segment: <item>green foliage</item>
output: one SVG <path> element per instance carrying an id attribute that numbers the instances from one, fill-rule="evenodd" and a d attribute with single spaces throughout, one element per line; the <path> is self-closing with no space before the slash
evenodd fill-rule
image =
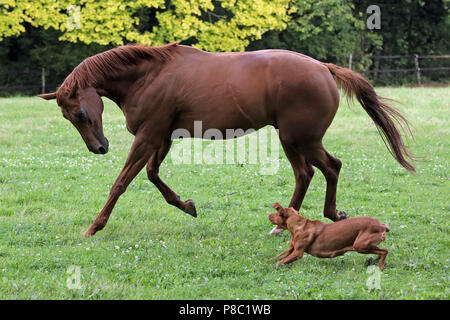
<path id="1" fill-rule="evenodd" d="M 400 59 L 382 60 L 373 62 L 372 69 L 398 69 L 415 68 L 414 60 L 411 56 L 415 55 L 450 54 L 450 19 L 449 10 L 450 1 L 446 0 L 429 1 L 417 0 L 409 0 L 398 2 L 385 0 L 377 2 L 381 10 L 381 29 L 366 33 L 363 35 L 378 34 L 382 39 L 382 46 L 370 51 L 375 55 L 406 55 L 410 56 Z M 400 74 L 396 73 L 371 74 L 370 79 L 378 85 L 417 83 L 416 75 L 412 73 Z M 422 78 L 424 83 L 437 82 L 450 83 L 450 71 L 423 71 Z M 429 59 L 420 61 L 420 67 L 435 67 L 450 66 L 450 59 Z M 354 0 L 355 11 L 363 16 L 367 7 L 374 2 L 370 0 Z M 356 58 L 355 62 L 360 61 Z"/>
<path id="2" fill-rule="evenodd" d="M 20 1 L 16 2 L 11 0 L 2 4 L 2 13 L 0 17 L 0 39 L 26 31 L 22 23 L 27 22 L 36 27 L 53 28 L 63 32 L 59 39 L 89 44 L 93 42 L 104 45 L 120 45 L 126 42 L 145 43 L 151 45 L 159 45 L 174 41 L 181 41 L 194 36 L 197 40 L 196 47 L 213 51 L 231 51 L 242 50 L 254 39 L 260 39 L 263 33 L 269 30 L 280 30 L 285 28 L 288 19 L 287 12 L 288 0 L 257 0 L 247 1 L 239 0 L 221 1 L 203 0 L 173 0 L 168 2 L 163 0 L 144 0 L 132 1 L 102 0 L 98 1 L 80 0 L 76 1 L 70 0 L 54 1 L 50 0 L 32 1 Z M 139 12 L 145 9 L 156 9 L 155 17 L 157 23 L 148 31 L 138 27 L 140 23 Z M 210 21 L 202 19 L 203 14 L 209 15 L 216 10 L 227 10 L 227 15 L 221 16 L 215 15 L 217 21 Z"/>
<path id="3" fill-rule="evenodd" d="M 57 29 L 59 28 L 63 21 L 63 17 L 58 12 L 61 8 L 62 1 L 43 0 L 33 1 L 28 0 L 24 1 L 6 0 L 0 0 L 0 41 L 7 37 L 17 35 L 25 31 L 24 23 L 29 23 L 36 27 L 42 26 L 45 28 L 51 27 Z"/>
<path id="4" fill-rule="evenodd" d="M 293 8 L 287 28 L 281 32 L 270 32 L 262 41 L 253 43 L 252 49 L 267 47 L 278 47 L 308 54 L 317 59 L 327 61 L 334 62 L 345 66 L 348 62 L 348 58 L 350 53 L 356 54 L 369 51 L 373 48 L 380 48 L 382 44 L 382 40 L 381 36 L 375 33 L 371 33 L 367 34 L 364 17 L 354 14 L 354 8 L 353 1 L 349 0 L 332 0 L 326 1 L 304 0 L 296 0 Z M 367 37 L 366 41 L 361 40 L 363 35 Z"/>
<path id="5" fill-rule="evenodd" d="M 373 4 L 371 0 L 329 0 L 325 1 L 305 0 L 140 0 L 136 1 L 96 0 L 0 0 L 0 88 L 15 86 L 23 93 L 32 94 L 38 93 L 42 67 L 46 68 L 48 89 L 51 90 L 63 81 L 64 77 L 84 58 L 118 45 L 137 42 L 158 45 L 176 41 L 210 51 L 237 51 L 276 48 L 297 51 L 321 60 L 347 66 L 349 55 L 353 54 L 353 70 L 414 68 L 413 58 L 373 61 L 368 56 L 379 55 L 446 54 L 450 53 L 450 29 L 449 0 L 424 1 L 420 0 L 408 0 L 403 2 L 377 1 L 381 9 L 381 30 L 366 29 L 367 7 Z M 416 75 L 412 73 L 373 73 L 364 75 L 374 83 L 383 85 L 417 83 Z M 422 74 L 423 83 L 448 82 L 450 78 L 448 71 L 429 71 Z M 420 67 L 435 67 L 448 66 L 448 59 L 420 60 Z M 12 94 L 14 90 L 1 90 L 0 95 Z M 27 90 L 19 86 L 36 86 Z"/>
<path id="6" fill-rule="evenodd" d="M 397 69 L 414 68 L 414 60 L 410 58 L 391 60 L 373 61 L 367 57 L 373 55 L 449 54 L 450 48 L 450 29 L 449 0 L 432 1 L 410 0 L 401 2 L 385 1 L 380 1 L 376 3 L 381 8 L 381 29 L 368 30 L 366 26 L 366 21 L 369 16 L 366 12 L 367 8 L 374 3 L 370 0 L 331 0 L 325 1 L 299 0 L 295 2 L 295 11 L 290 13 L 290 18 L 287 28 L 281 32 L 269 31 L 261 40 L 252 42 L 248 49 L 253 50 L 271 47 L 280 48 L 301 52 L 323 61 L 333 62 L 348 67 L 349 54 L 353 54 L 353 69 L 357 70 L 376 69 Z M 377 84 L 400 84 L 417 83 L 416 75 L 412 73 L 387 73 L 379 74 L 374 73 L 364 75 Z M 423 74 L 424 83 L 435 82 L 448 82 L 450 78 L 448 71 L 430 71 Z M 448 60 L 421 60 L 421 67 L 432 67 L 449 66 Z"/>
<path id="7" fill-rule="evenodd" d="M 30 94 L 30 95 L 40 93 L 41 76 L 42 68 L 45 67 L 46 79 L 46 85 L 47 91 L 55 90 L 69 73 L 85 58 L 105 50 L 112 48 L 112 46 L 104 46 L 97 44 L 72 43 L 67 41 L 59 41 L 58 38 L 61 34 L 61 32 L 51 29 L 46 30 L 33 28 L 29 24 L 25 24 L 26 31 L 21 36 L 15 37 L 8 37 L 1 42 L 0 51 L 0 87 L 5 86 L 13 89 L 7 90 L 0 90 L 0 96 L 10 95 L 15 93 Z"/>

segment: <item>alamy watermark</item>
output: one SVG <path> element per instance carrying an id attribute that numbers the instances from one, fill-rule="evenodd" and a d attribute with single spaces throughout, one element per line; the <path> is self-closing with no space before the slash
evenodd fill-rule
<path id="1" fill-rule="evenodd" d="M 76 5 L 72 5 L 67 7 L 67 13 L 69 16 L 67 20 L 67 26 L 68 30 L 79 29 L 81 28 L 81 11 L 79 6 Z"/>
<path id="2" fill-rule="evenodd" d="M 82 289 L 81 280 L 81 268 L 78 266 L 71 265 L 73 266 L 69 266 L 66 272 L 68 276 L 66 280 L 66 287 L 72 290 Z"/>
<path id="3" fill-rule="evenodd" d="M 381 29 L 381 10 L 379 6 L 377 5 L 371 5 L 366 9 L 366 13 L 371 15 L 367 18 L 366 23 L 366 25 L 369 30 L 377 29 L 377 30 Z"/>
<path id="4" fill-rule="evenodd" d="M 369 275 L 366 281 L 366 286 L 367 286 L 369 290 L 381 290 L 381 275 L 382 273 L 379 267 L 375 265 L 371 265 L 367 267 L 366 273 L 369 274 Z"/>
<path id="5" fill-rule="evenodd" d="M 279 145 L 278 130 L 274 129 L 268 130 L 264 129 L 257 131 L 253 129 L 225 129 L 225 133 L 220 129 L 210 128 L 203 132 L 202 121 L 194 121 L 194 129 L 193 136 L 187 129 L 175 129 L 170 138 L 174 140 L 182 138 L 183 140 L 175 144 L 171 150 L 171 160 L 173 164 L 243 164 L 260 165 L 260 174 L 267 175 L 275 175 L 279 168 Z M 215 140 L 208 144 L 203 144 L 202 139 L 211 140 Z"/>

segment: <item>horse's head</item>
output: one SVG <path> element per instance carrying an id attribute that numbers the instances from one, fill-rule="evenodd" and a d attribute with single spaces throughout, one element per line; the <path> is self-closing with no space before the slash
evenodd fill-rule
<path id="1" fill-rule="evenodd" d="M 101 98 L 93 87 L 89 87 L 84 89 L 79 89 L 75 94 L 70 95 L 57 92 L 46 94 L 37 95 L 44 99 L 49 100 L 57 98 L 57 103 L 61 108 L 63 116 L 73 124 L 79 132 L 89 150 L 90 151 L 97 154 L 104 154 L 108 152 L 109 143 L 103 133 L 102 122 L 103 103 Z"/>

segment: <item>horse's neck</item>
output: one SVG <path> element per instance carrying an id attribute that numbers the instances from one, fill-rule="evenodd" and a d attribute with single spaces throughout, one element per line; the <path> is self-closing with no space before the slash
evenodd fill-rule
<path id="1" fill-rule="evenodd" d="M 150 59 L 148 60 L 144 60 L 136 65 L 132 65 L 119 77 L 112 80 L 111 79 L 103 81 L 103 82 L 98 89 L 100 95 L 107 97 L 113 101 L 123 110 L 126 106 L 127 103 L 136 98 L 135 85 L 141 83 L 145 83 L 146 86 L 151 85 L 152 78 L 156 78 L 161 71 L 166 67 L 168 62 L 162 62 L 155 59 Z M 178 45 L 176 48 L 176 56 L 184 56 L 191 55 L 208 54 L 207 52 L 188 46 Z"/>
<path id="2" fill-rule="evenodd" d="M 104 96 L 108 98 L 114 102 L 120 107 L 122 108 L 123 102 L 125 101 L 126 97 L 126 93 L 128 90 L 129 86 L 125 85 L 123 88 L 118 81 L 108 81 L 108 82 L 96 88 L 97 92 L 101 95 L 99 96 Z"/>
<path id="3" fill-rule="evenodd" d="M 131 88 L 141 79 L 146 76 L 149 76 L 152 72 L 151 68 L 149 63 L 142 63 L 135 66 L 131 66 L 128 70 L 124 71 L 121 76 L 114 79 L 107 79 L 104 81 L 96 88 L 99 94 L 108 98 L 116 103 L 121 109 L 124 108 L 129 96 L 132 92 Z"/>
<path id="4" fill-rule="evenodd" d="M 106 80 L 96 88 L 98 93 L 102 96 L 104 96 L 115 102 L 120 108 L 125 100 L 130 87 L 131 87 L 136 80 L 127 75 L 123 77 L 112 80 L 108 79 Z"/>

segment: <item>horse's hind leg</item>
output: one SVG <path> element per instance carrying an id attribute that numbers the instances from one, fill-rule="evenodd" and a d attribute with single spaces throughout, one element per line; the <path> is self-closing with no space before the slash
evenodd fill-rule
<path id="1" fill-rule="evenodd" d="M 309 152 L 307 157 L 312 163 L 316 167 L 324 174 L 327 183 L 326 190 L 326 195 L 324 207 L 324 216 L 334 221 L 342 220 L 346 218 L 345 212 L 336 210 L 336 196 L 339 174 L 342 164 L 342 162 L 337 158 L 328 153 L 320 143 L 319 147 L 313 149 Z"/>
<path id="2" fill-rule="evenodd" d="M 303 154 L 296 150 L 294 146 L 288 143 L 282 139 L 280 139 L 284 150 L 287 157 L 291 164 L 292 168 L 294 172 L 295 180 L 295 189 L 289 205 L 289 207 L 292 207 L 298 211 L 301 206 L 311 180 L 314 174 L 314 170 L 311 164 L 307 162 Z M 282 233 L 285 230 L 276 226 L 270 231 L 270 234 L 275 235 Z"/>
<path id="3" fill-rule="evenodd" d="M 282 141 L 281 142 L 284 150 L 287 157 L 290 162 L 294 172 L 295 178 L 295 183 L 296 183 L 294 192 L 290 202 L 289 207 L 292 207 L 298 211 L 301 206 L 311 180 L 314 174 L 314 170 L 311 164 L 307 162 L 303 154 L 297 151 L 294 146 L 288 144 Z"/>
<path id="4" fill-rule="evenodd" d="M 163 143 L 157 152 L 153 153 L 147 164 L 147 175 L 149 180 L 156 186 L 163 196 L 168 203 L 174 206 L 195 217 L 197 216 L 196 209 L 193 201 L 189 199 L 185 201 L 181 200 L 179 195 L 172 190 L 159 176 L 159 167 L 169 151 L 171 146 L 171 141 L 166 141 L 168 142 Z"/>

